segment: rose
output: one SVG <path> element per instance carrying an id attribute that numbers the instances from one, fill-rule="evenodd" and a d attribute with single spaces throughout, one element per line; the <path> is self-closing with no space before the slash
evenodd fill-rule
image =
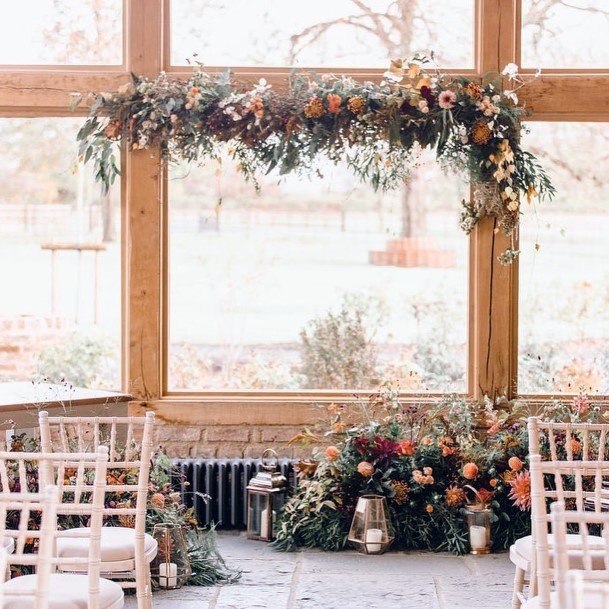
<path id="1" fill-rule="evenodd" d="M 474 480 L 478 476 L 479 470 L 478 466 L 474 462 L 469 462 L 464 465 L 463 470 L 463 477 L 470 480 Z"/>
<path id="2" fill-rule="evenodd" d="M 375 471 L 374 466 L 370 463 L 366 461 L 363 461 L 358 464 L 357 469 L 360 474 L 365 477 L 369 477 L 373 475 Z"/>
<path id="3" fill-rule="evenodd" d="M 325 452 L 325 456 L 328 461 L 332 462 L 337 461 L 340 455 L 340 453 L 339 449 L 335 446 L 330 446 L 326 448 Z"/>
<path id="4" fill-rule="evenodd" d="M 399 451 L 402 455 L 407 456 L 411 456 L 414 454 L 415 450 L 414 442 L 407 440 L 403 440 L 399 446 Z"/>

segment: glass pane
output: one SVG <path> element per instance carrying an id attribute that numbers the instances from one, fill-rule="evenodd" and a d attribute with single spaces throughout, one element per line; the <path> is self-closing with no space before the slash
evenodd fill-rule
<path id="1" fill-rule="evenodd" d="M 587 391 L 609 393 L 609 255 L 609 217 L 606 212 L 609 195 L 609 185 L 601 177 L 609 173 L 609 158 L 606 153 L 609 143 L 609 125 L 576 123 L 534 123 L 529 125 L 531 132 L 526 138 L 525 147 L 534 152 L 551 173 L 558 190 L 556 201 L 543 204 L 536 209 L 525 207 L 521 231 L 519 363 L 519 393 L 577 392 L 582 385 Z"/>
<path id="2" fill-rule="evenodd" d="M 468 68 L 473 66 L 474 0 L 437 0 L 431 3 L 415 0 L 310 0 L 301 6 L 284 0 L 263 0 L 257 3 L 246 0 L 172 0 L 171 59 L 173 65 L 183 65 L 195 52 L 204 64 L 210 66 L 294 66 L 350 68 L 386 68 L 390 59 L 403 58 L 417 51 L 435 51 L 440 66 Z"/>
<path id="3" fill-rule="evenodd" d="M 0 283 L 3 287 L 0 308 L 0 381 L 27 381 L 45 378 L 57 383 L 64 379 L 75 386 L 120 389 L 120 341 L 121 321 L 120 208 L 118 187 L 104 198 L 89 171 L 75 165 L 77 149 L 75 137 L 83 118 L 38 118 L 34 119 L 0 119 L 0 138 L 3 143 L 0 153 L 0 257 Z"/>
<path id="4" fill-rule="evenodd" d="M 560 0 L 522 0 L 522 66 L 530 68 L 609 68 L 609 46 L 607 42 L 609 35 L 609 5 L 606 0 L 586 0 L 574 2 L 564 2 Z"/>
<path id="5" fill-rule="evenodd" d="M 123 29 L 122 0 L 36 0 L 36 2 L 11 2 L 0 22 L 0 64 L 27 65 L 122 65 L 122 33 Z"/>
<path id="6" fill-rule="evenodd" d="M 458 228 L 458 203 L 468 187 L 443 176 L 433 160 L 425 158 L 408 191 L 380 194 L 360 185 L 344 168 L 328 167 L 325 179 L 288 177 L 280 184 L 275 176 L 264 179 L 259 197 L 229 162 L 196 168 L 173 168 L 170 178 L 170 324 L 169 387 L 174 390 L 355 389 L 375 388 L 383 379 L 400 379 L 403 390 L 465 391 L 467 316 L 467 239 Z"/>

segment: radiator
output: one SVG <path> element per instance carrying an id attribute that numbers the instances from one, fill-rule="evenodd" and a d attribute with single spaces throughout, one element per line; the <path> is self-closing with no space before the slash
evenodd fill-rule
<path id="1" fill-rule="evenodd" d="M 193 507 L 195 515 L 201 525 L 208 525 L 213 522 L 219 528 L 245 529 L 247 520 L 246 488 L 250 480 L 260 469 L 260 459 L 246 459 L 242 458 L 226 459 L 204 458 L 191 458 L 189 459 L 175 459 L 176 470 L 182 475 L 176 475 L 175 485 L 180 491 L 183 503 L 189 507 Z M 280 459 L 278 465 L 281 472 L 288 480 L 288 485 L 293 488 L 296 483 L 294 464 L 297 460 Z M 208 496 L 207 500 L 200 495 Z"/>

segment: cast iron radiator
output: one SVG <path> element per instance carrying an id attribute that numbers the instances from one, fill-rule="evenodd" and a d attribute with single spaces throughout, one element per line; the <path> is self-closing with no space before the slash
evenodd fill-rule
<path id="1" fill-rule="evenodd" d="M 231 459 L 203 458 L 174 459 L 177 471 L 182 475 L 177 475 L 174 481 L 175 487 L 179 488 L 183 503 L 189 507 L 194 507 L 194 512 L 201 525 L 208 525 L 213 522 L 220 528 L 246 529 L 247 514 L 246 488 L 250 479 L 257 473 L 260 467 L 260 459 L 237 458 Z M 296 483 L 294 464 L 297 460 L 279 459 L 279 470 L 288 480 L 289 487 L 294 487 Z"/>

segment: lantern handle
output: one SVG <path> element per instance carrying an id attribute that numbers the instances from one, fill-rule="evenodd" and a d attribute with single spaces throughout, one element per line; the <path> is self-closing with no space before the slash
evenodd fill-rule
<path id="1" fill-rule="evenodd" d="M 484 500 L 480 494 L 477 489 L 470 485 L 464 485 L 464 488 L 467 489 L 471 490 L 475 496 L 478 500 L 480 504 L 483 508 L 486 508 L 488 504 L 488 500 Z M 468 501 L 469 506 L 470 505 L 474 505 L 472 503 Z"/>
<path id="2" fill-rule="evenodd" d="M 277 468 L 279 460 L 277 452 L 273 449 L 269 448 L 263 452 L 261 459 L 261 465 L 264 470 L 269 471 L 275 471 Z M 265 460 L 269 454 L 274 458 L 274 464 L 265 464 Z"/>

